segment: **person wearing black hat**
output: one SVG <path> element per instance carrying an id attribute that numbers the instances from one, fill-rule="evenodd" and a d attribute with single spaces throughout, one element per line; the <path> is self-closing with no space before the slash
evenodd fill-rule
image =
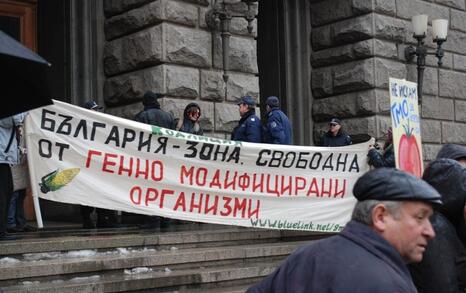
<path id="1" fill-rule="evenodd" d="M 155 93 L 151 91 L 147 91 L 143 96 L 142 104 L 144 105 L 144 109 L 136 115 L 134 120 L 140 122 L 165 128 L 170 129 L 175 129 L 175 123 L 172 114 L 161 109 L 158 99 L 163 97 L 163 95 L 159 93 Z"/>
<path id="2" fill-rule="evenodd" d="M 443 205 L 434 208 L 434 213 L 431 220 L 436 236 L 429 244 L 420 263 L 410 265 L 410 270 L 415 284 L 419 292 L 423 293 L 446 292 L 444 293 L 462 292 L 466 292 L 466 238 L 464 233 L 466 217 L 466 168 L 457 161 L 452 159 L 440 158 L 430 163 L 424 172 L 423 179 L 432 186 L 441 194 Z"/>
<path id="3" fill-rule="evenodd" d="M 98 104 L 95 100 L 91 100 L 87 101 L 84 105 L 85 108 L 92 110 L 98 111 L 102 111 L 103 109 L 103 107 L 99 105 Z"/>
<path id="4" fill-rule="evenodd" d="M 466 147 L 461 145 L 455 144 L 445 144 L 440 150 L 437 155 L 436 159 L 445 158 L 449 158 L 457 161 L 462 164 L 466 166 Z"/>
<path id="5" fill-rule="evenodd" d="M 341 120 L 337 118 L 332 118 L 329 123 L 329 130 L 325 133 L 324 134 L 322 140 L 322 146 L 329 147 L 335 147 L 342 146 L 351 145 L 352 143 L 351 137 L 342 129 Z"/>
<path id="6" fill-rule="evenodd" d="M 435 234 L 429 219 L 433 211 L 432 205 L 441 204 L 440 194 L 428 184 L 412 175 L 393 168 L 377 168 L 366 173 L 358 179 L 353 189 L 353 193 L 357 200 L 352 217 L 341 233 L 325 239 L 313 242 L 299 248 L 293 253 L 271 274 L 258 284 L 248 289 L 248 293 L 263 292 L 297 293 L 322 292 L 346 292 L 351 291 L 363 293 L 384 292 L 417 292 L 406 264 L 421 261 L 429 240 L 433 239 Z"/>
<path id="7" fill-rule="evenodd" d="M 163 95 L 159 93 L 155 93 L 151 91 L 147 91 L 143 96 L 142 103 L 144 105 L 144 109 L 135 116 L 135 121 L 147 124 L 161 127 L 174 130 L 176 126 L 174 118 L 171 113 L 162 110 L 158 101 Z M 170 224 L 170 219 L 158 216 L 145 216 L 145 223 L 141 225 L 142 228 L 153 229 L 168 229 Z"/>
<path id="8" fill-rule="evenodd" d="M 260 119 L 256 116 L 255 111 L 256 102 L 253 97 L 249 96 L 243 96 L 237 104 L 239 107 L 239 113 L 241 117 L 237 126 L 233 130 L 231 136 L 231 140 L 258 143 L 262 143 L 262 128 Z"/>
<path id="9" fill-rule="evenodd" d="M 101 208 L 93 208 L 95 207 L 81 205 L 80 210 L 83 223 L 83 229 L 105 228 L 112 228 L 117 227 L 116 220 L 116 216 L 115 211 Z M 99 105 L 96 101 L 91 99 L 84 104 L 84 108 L 92 110 L 99 112 L 103 112 L 103 107 Z M 96 222 L 94 222 L 91 215 L 95 209 L 97 217 Z"/>
<path id="10" fill-rule="evenodd" d="M 292 132 L 291 125 L 287 116 L 280 110 L 280 106 L 279 99 L 275 96 L 269 96 L 266 100 L 267 122 L 263 130 L 264 138 L 264 143 L 277 144 L 290 145 L 292 142 Z"/>

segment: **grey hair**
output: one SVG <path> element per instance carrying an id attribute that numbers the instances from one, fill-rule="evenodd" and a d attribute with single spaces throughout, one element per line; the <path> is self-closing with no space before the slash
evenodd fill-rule
<path id="1" fill-rule="evenodd" d="M 398 219 L 400 215 L 401 208 L 403 203 L 402 201 L 390 201 L 368 200 L 358 201 L 355 206 L 352 215 L 352 220 L 354 220 L 369 226 L 373 224 L 372 217 L 372 209 L 379 204 L 383 204 L 386 208 L 389 213 L 396 219 Z"/>

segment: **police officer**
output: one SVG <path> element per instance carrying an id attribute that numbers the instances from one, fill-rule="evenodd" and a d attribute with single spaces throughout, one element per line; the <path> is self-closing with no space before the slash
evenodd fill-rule
<path id="1" fill-rule="evenodd" d="M 288 118 L 284 112 L 280 109 L 280 105 L 279 100 L 276 96 L 269 96 L 266 100 L 267 122 L 264 128 L 264 143 L 277 144 L 290 145 L 292 140 L 292 134 L 291 125 Z"/>
<path id="2" fill-rule="evenodd" d="M 239 107 L 239 113 L 241 117 L 238 124 L 234 129 L 231 135 L 231 139 L 234 140 L 247 142 L 260 143 L 262 142 L 262 128 L 260 119 L 256 116 L 255 111 L 256 101 L 250 96 L 243 96 L 237 104 Z"/>
<path id="3" fill-rule="evenodd" d="M 323 240 L 317 241 L 299 248 L 283 262 L 279 268 L 260 283 L 251 288 L 246 292 L 278 292 L 282 293 L 327 292 L 346 292 L 350 290 L 363 293 L 384 292 L 417 292 L 406 264 L 412 262 L 420 262 L 429 240 L 433 239 L 435 234 L 429 219 L 433 212 L 432 205 L 441 204 L 440 194 L 428 184 L 412 175 L 393 168 L 378 168 L 365 173 L 355 184 L 353 193 L 358 201 L 354 207 L 352 218 L 341 233 Z"/>
<path id="4" fill-rule="evenodd" d="M 329 147 L 345 146 L 348 145 L 352 144 L 352 141 L 350 136 L 342 129 L 341 120 L 337 118 L 332 118 L 329 123 L 329 130 L 323 135 L 322 142 L 323 140 L 322 146 Z"/>

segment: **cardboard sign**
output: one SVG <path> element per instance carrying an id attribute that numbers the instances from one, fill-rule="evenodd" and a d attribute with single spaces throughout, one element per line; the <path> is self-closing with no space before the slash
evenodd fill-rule
<path id="1" fill-rule="evenodd" d="M 417 84 L 409 81 L 389 78 L 390 98 L 390 104 L 393 133 L 393 140 L 396 164 L 396 168 L 410 173 L 419 178 L 422 178 L 423 168 L 423 160 L 420 121 L 418 106 Z"/>

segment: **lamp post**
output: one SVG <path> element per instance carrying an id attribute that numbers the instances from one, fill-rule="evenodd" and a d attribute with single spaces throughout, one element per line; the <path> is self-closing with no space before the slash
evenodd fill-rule
<path id="1" fill-rule="evenodd" d="M 422 105 L 422 90 L 426 56 L 429 55 L 435 55 L 438 60 L 438 66 L 442 66 L 442 58 L 444 55 L 444 51 L 441 46 L 447 40 L 448 20 L 442 19 L 436 19 L 432 21 L 433 40 L 437 45 L 437 49 L 434 51 L 429 51 L 424 43 L 427 33 L 428 19 L 428 15 L 417 15 L 412 17 L 412 22 L 414 34 L 413 36 L 417 41 L 417 46 L 408 46 L 405 50 L 405 57 L 407 61 L 412 61 L 415 55 L 417 59 L 418 99 L 418 103 Z"/>
<path id="2" fill-rule="evenodd" d="M 223 0 L 220 4 L 216 1 L 211 10 L 207 13 L 206 18 L 207 23 L 210 28 L 215 31 L 219 28 L 222 41 L 223 65 L 223 79 L 226 84 L 229 77 L 228 73 L 229 67 L 229 55 L 230 51 L 229 42 L 231 35 L 231 18 L 242 18 L 247 19 L 248 24 L 247 28 L 250 35 L 254 29 L 252 24 L 255 18 L 255 12 L 253 6 L 254 2 L 258 2 L 258 0 L 241 0 L 235 3 L 227 3 Z M 238 7 L 244 2 L 247 6 L 247 10 L 242 10 Z"/>

